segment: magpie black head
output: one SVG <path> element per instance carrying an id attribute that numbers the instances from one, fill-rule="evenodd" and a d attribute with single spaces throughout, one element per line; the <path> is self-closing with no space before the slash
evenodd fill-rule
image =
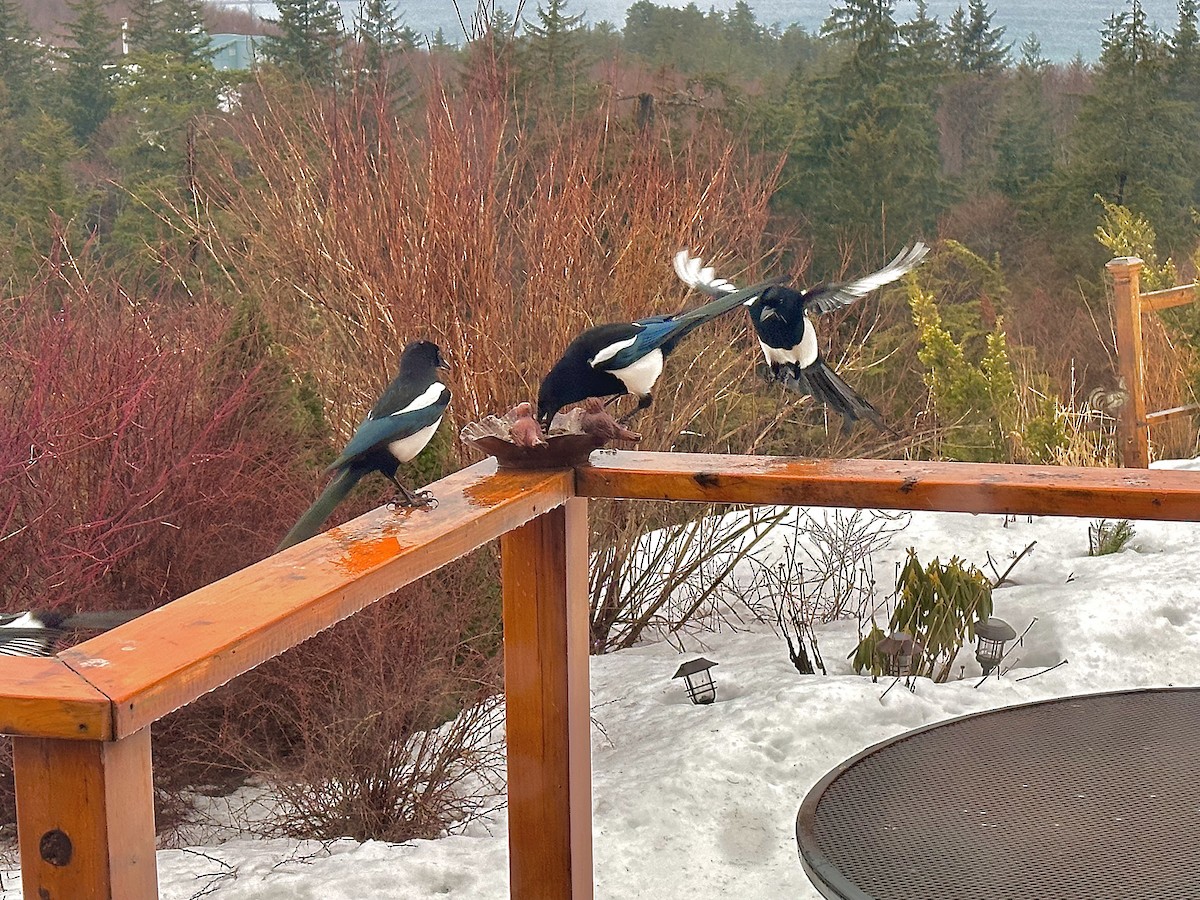
<path id="1" fill-rule="evenodd" d="M 402 372 L 414 372 L 439 369 L 448 369 L 449 367 L 437 345 L 429 341 L 421 340 L 409 343 L 403 350 L 400 361 L 400 368 Z"/>
<path id="2" fill-rule="evenodd" d="M 797 292 L 783 285 L 771 285 L 764 290 L 752 304 L 765 312 L 770 310 L 774 314 L 780 314 L 781 307 L 797 298 Z"/>
<path id="3" fill-rule="evenodd" d="M 49 629 L 56 629 L 61 627 L 65 621 L 67 617 L 64 613 L 56 610 L 37 610 L 30 613 L 31 617 L 35 619 L 39 626 Z"/>
<path id="4" fill-rule="evenodd" d="M 553 417 L 568 401 L 559 399 L 562 393 L 560 385 L 562 378 L 552 370 L 542 383 L 539 390 L 537 405 L 537 420 L 544 430 L 548 431 Z"/>

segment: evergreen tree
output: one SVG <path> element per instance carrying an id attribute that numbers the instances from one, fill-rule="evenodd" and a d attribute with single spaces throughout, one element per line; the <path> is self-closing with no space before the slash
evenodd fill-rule
<path id="1" fill-rule="evenodd" d="M 402 52 L 414 49 L 420 37 L 411 29 L 403 25 L 389 0 L 361 0 L 354 22 L 354 32 L 362 57 L 362 66 L 365 72 L 372 76 L 378 76 L 384 72 L 387 59 Z"/>
<path id="2" fill-rule="evenodd" d="M 1046 198 L 1046 213 L 1071 234 L 1089 234 L 1098 216 L 1094 195 L 1146 216 L 1171 252 L 1193 244 L 1194 230 L 1190 213 L 1200 161 L 1190 137 L 1193 119 L 1188 105 L 1172 98 L 1167 73 L 1169 59 L 1166 38 L 1150 25 L 1140 0 L 1133 0 L 1129 10 L 1111 17 L 1102 35 L 1102 52 L 1094 91 L 1084 99 L 1069 145 L 1065 164 L 1056 172 L 1053 189 Z"/>
<path id="3" fill-rule="evenodd" d="M 1044 73 L 1051 63 L 1044 55 L 1041 43 L 1036 34 L 1032 33 L 1022 43 L 1020 49 L 1021 53 L 1017 68 L 1019 73 Z"/>
<path id="4" fill-rule="evenodd" d="M 833 71 L 798 80 L 793 87 L 795 123 L 794 148 L 785 166 L 785 183 L 776 196 L 776 204 L 808 217 L 815 245 L 814 265 L 827 271 L 836 270 L 845 247 L 852 247 L 866 259 L 875 259 L 894 249 L 894 243 L 930 233 L 947 197 L 939 173 L 936 124 L 921 83 L 899 63 L 899 36 L 890 0 L 849 0 L 833 10 L 825 31 L 844 42 L 861 39 L 848 47 L 849 55 Z"/>
<path id="5" fill-rule="evenodd" d="M 859 73 L 859 78 L 877 83 L 884 81 L 896 58 L 899 47 L 899 31 L 895 18 L 895 0 L 844 0 L 832 8 L 829 16 L 822 25 L 821 35 L 834 41 L 851 46 L 853 64 Z"/>
<path id="6" fill-rule="evenodd" d="M 209 61 L 211 57 L 208 34 L 204 24 L 201 0 L 133 0 L 130 6 L 128 38 L 131 51 L 152 54 L 171 54 L 186 63 Z"/>
<path id="7" fill-rule="evenodd" d="M 991 185 L 1016 203 L 1020 209 L 1027 210 L 1029 201 L 1036 188 L 1047 180 L 1052 172 L 1056 146 L 1052 113 L 1044 95 L 1044 80 L 1049 63 L 1042 54 L 1041 45 L 1032 33 L 1021 46 L 1021 58 L 1002 103 L 996 140 L 996 161 Z"/>
<path id="8" fill-rule="evenodd" d="M 275 5 L 280 17 L 272 22 L 281 30 L 281 35 L 264 38 L 260 45 L 265 59 L 281 68 L 290 77 L 316 84 L 333 85 L 338 71 L 339 50 L 343 40 L 342 20 L 339 6 L 331 0 L 276 0 Z"/>
<path id="9" fill-rule="evenodd" d="M 932 105 L 935 92 L 948 70 L 948 64 L 941 26 L 937 19 L 929 14 L 927 0 L 918 0 L 916 13 L 913 18 L 899 26 L 899 34 L 902 51 L 899 59 L 906 78 L 917 84 L 923 85 L 925 101 Z"/>
<path id="10" fill-rule="evenodd" d="M 0 114 L 17 115 L 29 109 L 43 80 L 43 72 L 48 69 L 34 33 L 23 11 L 14 0 L 0 0 L 0 87 Z"/>
<path id="11" fill-rule="evenodd" d="M 1179 0 L 1177 25 L 1168 42 L 1169 61 L 1168 66 L 1168 79 L 1173 97 L 1191 104 L 1194 115 L 1200 114 L 1200 29 L 1198 25 L 1198 0 Z"/>
<path id="12" fill-rule="evenodd" d="M 959 72 L 979 74 L 998 71 L 1008 65 L 1011 45 L 1003 43 L 1005 28 L 992 26 L 993 13 L 989 12 L 985 0 L 970 0 L 966 13 L 960 4 L 951 16 L 947 36 L 948 49 L 953 67 Z"/>
<path id="13" fill-rule="evenodd" d="M 106 17 L 101 0 L 68 0 L 67 6 L 74 18 L 66 27 L 68 43 L 64 50 L 64 109 L 77 138 L 85 143 L 107 117 L 113 105 L 116 64 L 117 27 Z"/>
<path id="14" fill-rule="evenodd" d="M 68 167 L 82 155 L 69 123 L 42 112 L 31 112 L 20 120 L 21 132 L 0 143 L 3 150 L 1 157 L 11 178 L 0 179 L 0 251 L 6 259 L 5 278 L 28 274 L 36 268 L 42 255 L 51 251 L 51 242 L 56 233 L 78 236 L 81 230 L 80 215 L 84 206 L 84 198 L 75 186 Z"/>
<path id="15" fill-rule="evenodd" d="M 537 24 L 524 21 L 524 38 L 519 64 L 527 82 L 536 81 L 549 91 L 553 102 L 568 102 L 583 88 L 592 86 L 583 80 L 584 59 L 582 50 L 583 14 L 568 15 L 566 11 L 568 0 L 547 0 L 546 5 L 539 4 L 536 9 Z"/>

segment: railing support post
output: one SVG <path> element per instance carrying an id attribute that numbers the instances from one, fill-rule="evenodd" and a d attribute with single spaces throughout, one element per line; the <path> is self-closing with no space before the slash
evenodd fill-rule
<path id="1" fill-rule="evenodd" d="M 23 895 L 26 900 L 157 900 L 156 852 L 149 728 L 145 728 L 116 742 L 14 737 L 13 758 Z"/>
<path id="2" fill-rule="evenodd" d="M 1145 405 L 1142 346 L 1140 272 L 1144 261 L 1135 257 L 1119 257 L 1111 260 L 1106 266 L 1114 280 L 1114 314 L 1119 375 L 1123 381 L 1126 398 L 1118 413 L 1118 441 L 1122 466 L 1126 467 L 1149 468 L 1148 432 Z"/>
<path id="3" fill-rule="evenodd" d="M 587 500 L 575 498 L 501 537 L 503 593 L 508 786 L 510 896 L 519 900 L 589 900 L 592 896 L 591 786 L 589 690 Z"/>

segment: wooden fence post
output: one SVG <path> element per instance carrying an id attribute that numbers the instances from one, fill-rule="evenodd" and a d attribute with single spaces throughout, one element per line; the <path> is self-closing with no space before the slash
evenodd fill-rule
<path id="1" fill-rule="evenodd" d="M 593 894 L 592 869 L 588 587 L 587 500 L 573 499 L 501 537 L 507 738 L 510 896 L 519 900 L 590 900 Z"/>
<path id="2" fill-rule="evenodd" d="M 1124 384 L 1126 398 L 1118 413 L 1118 442 L 1122 465 L 1126 467 L 1149 468 L 1148 432 L 1145 405 L 1142 348 L 1140 273 L 1144 261 L 1135 257 L 1119 257 L 1111 260 L 1106 266 L 1114 280 L 1114 313 L 1119 374 Z"/>
<path id="3" fill-rule="evenodd" d="M 72 740 L 16 737 L 12 741 L 23 893 L 25 900 L 157 900 L 156 851 L 149 728 L 116 741 Z"/>

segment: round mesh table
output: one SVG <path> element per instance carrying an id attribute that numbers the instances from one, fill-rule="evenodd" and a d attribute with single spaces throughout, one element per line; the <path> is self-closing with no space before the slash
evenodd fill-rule
<path id="1" fill-rule="evenodd" d="M 852 900 L 1141 900 L 1148 898 L 1200 898 L 1200 688 L 1167 688 L 1070 697 L 973 714 L 912 731 L 867 749 L 825 776 L 805 797 L 797 819 L 797 837 L 804 870 L 825 897 Z"/>

